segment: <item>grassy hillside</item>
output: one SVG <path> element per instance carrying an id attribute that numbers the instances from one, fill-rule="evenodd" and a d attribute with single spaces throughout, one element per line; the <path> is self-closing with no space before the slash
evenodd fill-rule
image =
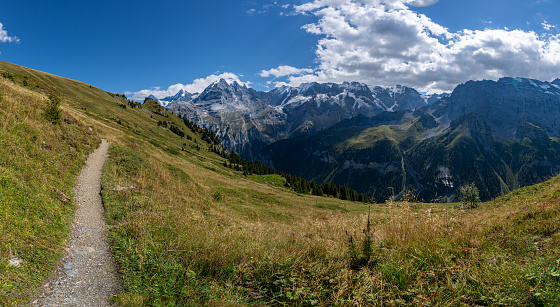
<path id="1" fill-rule="evenodd" d="M 82 167 L 88 154 L 97 147 L 100 141 L 94 130 L 90 130 L 87 124 L 76 119 L 74 111 L 63 107 L 60 124 L 52 124 L 44 115 L 50 100 L 45 95 L 22 85 L 23 75 L 18 71 L 0 78 L 0 305 L 18 305 L 28 300 L 32 296 L 35 289 L 50 273 L 66 239 L 75 205 L 73 194 L 75 179 Z M 56 188 L 72 200 L 64 203 L 53 190 Z M 23 260 L 19 267 L 9 266 L 10 260 Z M 0 65 L 0 70 L 6 72 L 4 65 Z"/>
<path id="2" fill-rule="evenodd" d="M 135 186 L 127 191 L 110 191 L 104 194 L 113 221 L 113 241 L 126 276 L 126 292 L 117 299 L 125 306 L 169 306 L 316 305 L 370 306 L 379 305 L 519 305 L 524 306 L 560 304 L 559 249 L 559 178 L 534 187 L 526 188 L 474 210 L 459 210 L 447 204 L 390 203 L 372 206 L 371 221 L 372 247 L 368 261 L 362 251 L 367 218 L 363 205 L 344 204 L 334 200 L 299 196 L 274 187 L 254 183 L 234 176 L 219 178 L 213 170 L 197 168 L 187 162 L 167 160 L 124 147 L 113 147 L 113 160 L 106 168 L 105 185 Z M 347 233 L 355 238 L 355 249 L 350 248 Z M 141 161 L 141 169 L 134 168 Z"/>
<path id="3" fill-rule="evenodd" d="M 23 305 L 47 275 L 62 248 L 73 204 L 62 204 L 49 190 L 55 185 L 71 198 L 73 182 L 86 156 L 102 137 L 111 140 L 110 156 L 104 168 L 102 192 L 108 221 L 111 225 L 110 240 L 122 274 L 124 291 L 113 299 L 124 306 L 243 306 L 247 305 L 298 306 L 327 305 L 350 306 L 402 305 L 423 306 L 500 305 L 543 306 L 560 304 L 560 239 L 558 233 L 560 205 L 560 178 L 520 190 L 473 210 L 457 210 L 453 204 L 389 203 L 371 205 L 368 231 L 368 206 L 336 199 L 297 194 L 281 186 L 284 180 L 276 175 L 248 176 L 223 166 L 223 159 L 208 151 L 208 143 L 202 140 L 200 134 L 189 130 L 180 119 L 151 103 L 139 106 L 88 85 L 0 62 L 0 71 L 10 72 L 15 82 L 0 77 L 2 124 L 1 189 L 0 197 L 13 199 L 0 219 L 1 239 L 12 245 L 1 244 L 0 305 Z M 42 116 L 51 92 L 62 97 L 63 114 L 70 115 L 77 121 L 54 126 Z M 51 151 L 43 155 L 43 130 L 52 135 Z M 7 263 L 14 255 L 24 259 L 24 266 L 8 268 Z M 17 204 L 33 197 L 35 212 Z M 46 222 L 45 212 L 56 212 L 57 223 Z M 182 138 L 169 130 L 174 125 L 187 134 Z M 55 230 L 34 230 L 43 223 Z M 30 172 L 20 172 L 26 164 Z M 356 138 L 356 144 L 368 141 Z"/>

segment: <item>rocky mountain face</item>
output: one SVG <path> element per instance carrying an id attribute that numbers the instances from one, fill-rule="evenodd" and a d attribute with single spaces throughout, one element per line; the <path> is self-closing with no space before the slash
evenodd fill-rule
<path id="1" fill-rule="evenodd" d="M 492 131 L 502 138 L 513 139 L 518 126 L 526 121 L 536 123 L 552 136 L 558 137 L 560 133 L 560 80 L 549 83 L 531 79 L 511 78 L 501 78 L 497 82 L 489 81 L 470 81 L 457 87 L 451 96 L 436 106 L 438 110 L 432 107 L 434 116 L 446 116 L 452 120 L 468 113 L 476 113 L 491 127 Z"/>
<path id="2" fill-rule="evenodd" d="M 453 198 L 461 185 L 474 182 L 479 189 L 482 199 L 489 199 L 501 195 L 519 187 L 534 184 L 544 180 L 560 172 L 560 143 L 557 138 L 560 134 L 560 80 L 548 82 L 526 79 L 503 78 L 497 81 L 468 82 L 457 87 L 451 95 L 412 111 L 386 112 L 370 117 L 361 116 L 346 120 L 320 132 L 277 142 L 263 149 L 259 158 L 278 169 L 298 175 L 317 182 L 333 182 L 340 185 L 345 184 L 360 192 L 369 194 L 382 201 L 394 196 L 414 195 L 425 200 L 446 199 Z"/>
<path id="3" fill-rule="evenodd" d="M 385 111 L 401 111 L 429 105 L 442 97 L 436 95 L 425 96 L 410 88 L 398 85 L 393 88 L 372 87 L 356 82 L 346 82 L 342 84 L 326 83 L 309 83 L 296 87 L 282 86 L 267 92 L 261 92 L 234 82 L 221 80 L 207 87 L 199 96 L 179 91 L 176 95 L 159 100 L 161 104 L 177 114 L 184 116 L 198 124 L 214 131 L 228 149 L 236 151 L 245 158 L 250 160 L 257 157 L 262 148 L 274 142 L 323 130 L 343 120 L 361 115 L 373 116 Z"/>
<path id="4" fill-rule="evenodd" d="M 202 127 L 211 129 L 222 141 L 226 148 L 242 153 L 247 153 L 246 157 L 252 157 L 251 153 L 258 152 L 265 146 L 273 142 L 282 136 L 285 130 L 286 114 L 269 104 L 267 97 L 263 93 L 237 83 L 220 80 L 207 88 L 193 99 L 171 100 L 167 108 L 174 113 L 187 118 Z"/>

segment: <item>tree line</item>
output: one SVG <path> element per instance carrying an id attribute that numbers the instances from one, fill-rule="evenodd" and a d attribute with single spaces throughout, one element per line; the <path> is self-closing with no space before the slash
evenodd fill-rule
<path id="1" fill-rule="evenodd" d="M 310 194 L 318 196 L 329 196 L 343 200 L 364 202 L 365 203 L 369 202 L 369 197 L 363 193 L 359 193 L 345 185 L 339 186 L 333 183 L 325 183 L 319 184 L 301 177 L 282 172 L 270 167 L 261 161 L 246 161 L 234 151 L 229 152 L 223 148 L 211 147 L 211 151 L 226 159 L 224 166 L 238 171 L 242 171 L 245 176 L 250 175 L 266 175 L 277 174 L 281 176 L 285 179 L 285 187 L 289 188 L 298 193 L 305 194 Z"/>

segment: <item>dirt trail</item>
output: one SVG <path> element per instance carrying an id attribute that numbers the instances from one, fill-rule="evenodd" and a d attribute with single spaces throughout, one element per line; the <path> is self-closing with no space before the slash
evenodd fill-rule
<path id="1" fill-rule="evenodd" d="M 105 161 L 109 145 L 107 141 L 103 140 L 101 146 L 90 155 L 79 177 L 75 192 L 78 206 L 72 228 L 72 232 L 66 248 L 65 255 L 57 268 L 51 281 L 44 286 L 43 293 L 33 302 L 33 306 L 110 306 L 108 299 L 120 290 L 119 283 L 117 279 L 116 266 L 110 252 L 105 233 L 107 227 L 103 215 L 104 211 L 100 194 L 101 186 L 102 167 Z"/>

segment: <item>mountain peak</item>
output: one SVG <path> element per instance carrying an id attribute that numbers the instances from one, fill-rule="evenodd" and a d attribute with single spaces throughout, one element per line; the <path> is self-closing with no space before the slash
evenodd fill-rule
<path id="1" fill-rule="evenodd" d="M 159 102 L 160 100 L 152 94 L 147 97 L 145 98 L 148 99 L 148 98 L 154 101 Z"/>
<path id="2" fill-rule="evenodd" d="M 229 88 L 231 87 L 236 88 L 240 87 L 247 88 L 247 87 L 244 83 L 243 86 L 236 81 L 238 80 L 221 78 L 219 81 L 216 81 L 212 83 L 209 87 Z"/>
<path id="3" fill-rule="evenodd" d="M 356 90 L 354 91 L 363 90 L 369 90 L 369 87 L 364 83 L 354 81 L 350 82 L 346 81 L 342 83 L 341 87 L 348 90 Z"/>
<path id="4" fill-rule="evenodd" d="M 192 94 L 188 92 L 183 89 L 180 89 L 175 95 L 166 97 L 161 99 L 157 100 L 162 106 L 167 107 L 170 105 L 179 101 L 181 101 L 185 102 L 190 100 L 193 98 L 193 94 Z"/>

